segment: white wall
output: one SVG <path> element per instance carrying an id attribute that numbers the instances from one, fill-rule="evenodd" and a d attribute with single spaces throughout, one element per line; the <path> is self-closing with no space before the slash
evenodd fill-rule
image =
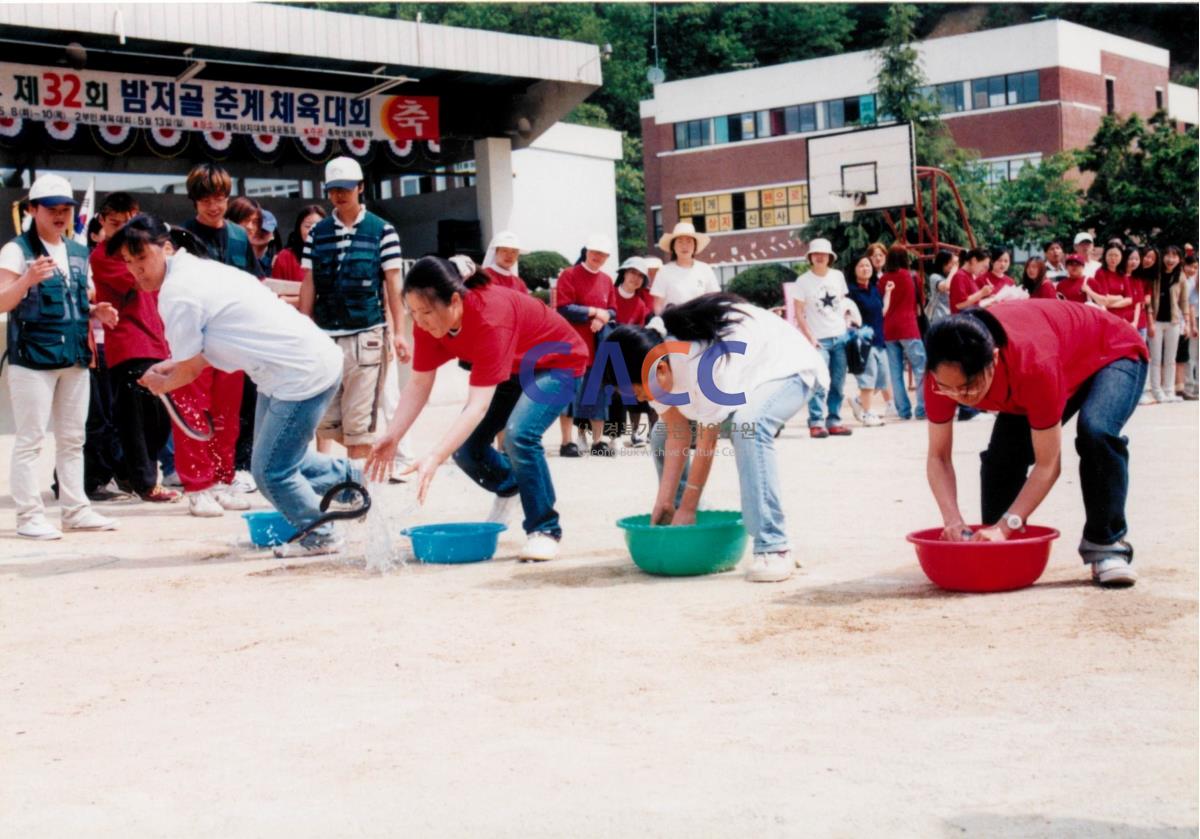
<path id="1" fill-rule="evenodd" d="M 621 158 L 621 134 L 615 131 L 558 123 L 529 147 L 513 152 L 513 209 L 510 228 L 520 238 L 523 250 L 555 250 L 573 263 L 589 234 L 596 232 L 606 234 L 617 248 L 617 227 L 615 176 L 615 161 Z M 605 270 L 612 275 L 619 263 L 614 251 Z"/>
<path id="2" fill-rule="evenodd" d="M 1200 90 L 1173 83 L 1168 85 L 1168 112 L 1172 119 L 1193 125 L 1200 124 Z"/>

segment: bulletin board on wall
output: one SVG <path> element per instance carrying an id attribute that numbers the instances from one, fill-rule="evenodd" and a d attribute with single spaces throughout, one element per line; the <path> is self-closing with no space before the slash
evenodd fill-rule
<path id="1" fill-rule="evenodd" d="M 800 183 L 697 196 L 682 197 L 677 199 L 679 221 L 692 223 L 698 231 L 712 233 L 800 226 L 808 223 L 808 185 Z"/>

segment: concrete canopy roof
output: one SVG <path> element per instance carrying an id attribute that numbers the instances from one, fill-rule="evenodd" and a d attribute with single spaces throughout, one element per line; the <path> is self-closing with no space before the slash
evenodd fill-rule
<path id="1" fill-rule="evenodd" d="M 197 78 L 241 81 L 357 93 L 373 88 L 389 78 L 407 79 L 381 92 L 444 97 L 441 110 L 442 136 L 449 138 L 511 137 L 515 148 L 524 148 L 601 85 L 601 58 L 596 45 L 258 3 L 158 4 L 108 3 L 30 3 L 0 6 L 0 41 L 5 61 L 45 65 L 65 64 L 64 45 L 76 40 L 88 51 L 87 68 L 128 72 L 132 67 L 151 75 L 179 75 L 194 59 L 208 62 Z"/>

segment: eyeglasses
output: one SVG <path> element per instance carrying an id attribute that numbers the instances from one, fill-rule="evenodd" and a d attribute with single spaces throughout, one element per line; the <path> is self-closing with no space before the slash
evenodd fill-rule
<path id="1" fill-rule="evenodd" d="M 952 398 L 974 396 L 985 390 L 988 383 L 982 372 L 970 381 L 960 386 L 944 385 L 935 378 L 931 377 L 933 390 L 938 394 Z"/>

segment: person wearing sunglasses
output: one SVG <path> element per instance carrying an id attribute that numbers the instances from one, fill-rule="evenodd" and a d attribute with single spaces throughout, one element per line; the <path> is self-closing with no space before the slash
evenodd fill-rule
<path id="1" fill-rule="evenodd" d="M 944 521 L 944 540 L 1000 541 L 1020 537 L 1020 531 L 1060 477 L 1063 424 L 1078 414 L 1075 445 L 1080 457 L 1080 480 L 1086 517 L 1079 551 L 1098 585 L 1123 588 L 1136 583 L 1132 547 L 1124 539 L 1127 532 L 1125 506 L 1129 480 L 1128 440 L 1121 433 L 1137 405 L 1148 373 L 1147 347 L 1131 324 L 1094 307 L 1064 305 L 1056 300 L 1025 300 L 997 303 L 985 311 L 974 307 L 932 324 L 925 338 L 929 372 L 925 381 L 926 410 L 929 422 L 927 476 Z M 952 455 L 955 410 L 959 404 L 998 413 L 988 446 L 981 456 L 981 502 L 983 527 L 971 534 L 959 509 Z"/>

